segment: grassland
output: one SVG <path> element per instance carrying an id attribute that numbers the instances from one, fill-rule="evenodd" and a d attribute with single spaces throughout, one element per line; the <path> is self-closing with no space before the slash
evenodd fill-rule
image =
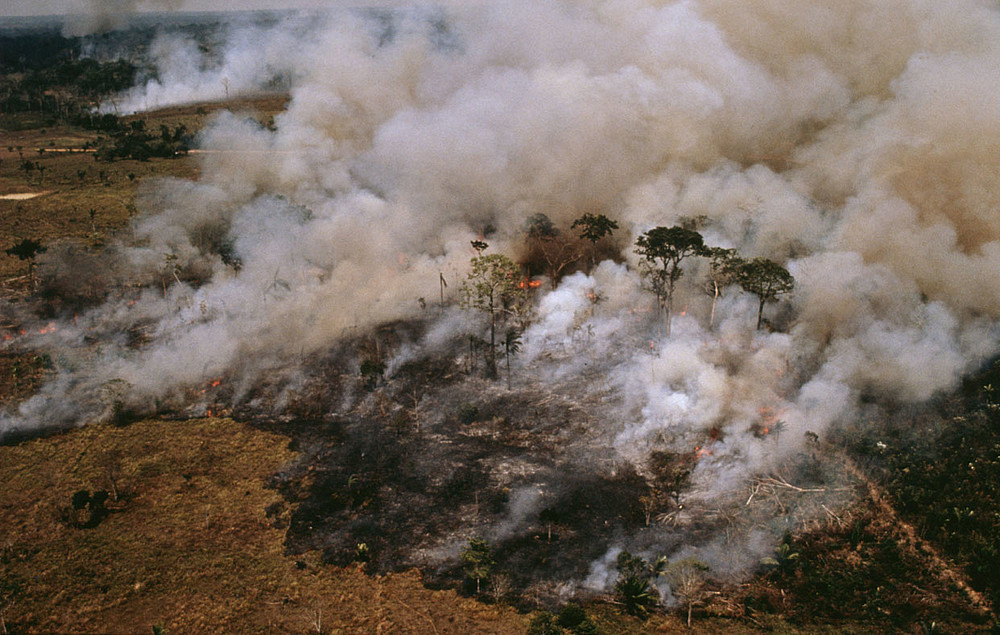
<path id="1" fill-rule="evenodd" d="M 83 245 L 98 245 L 128 229 L 129 221 L 136 213 L 135 201 L 138 188 L 148 179 L 165 177 L 194 178 L 198 170 L 198 157 L 154 158 L 144 161 L 127 159 L 110 162 L 98 162 L 92 149 L 101 135 L 97 132 L 64 126 L 4 131 L 0 147 L 0 248 L 7 249 L 21 239 L 31 239 L 49 245 L 65 241 L 74 241 Z M 169 109 L 144 118 L 149 129 L 158 129 L 161 124 L 173 129 L 182 126 L 196 132 L 221 107 L 218 103 Z M 264 122 L 283 107 L 284 98 L 272 97 L 232 103 L 226 107 L 249 113 Z M 11 278 L 26 274 L 26 264 L 0 251 L 0 279 L 9 283 Z M 34 198 L 22 200 L 4 199 L 5 195 L 36 194 Z M 22 170 L 25 160 L 45 169 Z"/>
<path id="2" fill-rule="evenodd" d="M 448 591 L 425 590 L 416 571 L 374 578 L 357 569 L 322 566 L 314 555 L 285 556 L 283 537 L 289 507 L 268 484 L 268 477 L 294 458 L 286 439 L 225 419 L 184 421 L 141 421 L 124 428 L 89 426 L 68 433 L 0 449 L 0 523 L 5 529 L 0 549 L 6 627 L 10 632 L 148 632 L 154 624 L 171 632 L 480 632 L 523 633 L 525 618 L 511 610 L 487 606 Z M 107 503 L 109 513 L 94 527 L 73 526 L 71 497 L 77 491 L 119 490 L 118 500 Z"/>

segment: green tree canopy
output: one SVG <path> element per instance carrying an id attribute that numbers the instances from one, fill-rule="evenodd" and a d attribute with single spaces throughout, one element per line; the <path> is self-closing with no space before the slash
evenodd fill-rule
<path id="1" fill-rule="evenodd" d="M 686 258 L 693 256 L 704 256 L 708 254 L 702 235 L 696 231 L 678 226 L 671 227 L 656 227 L 639 236 L 635 244 L 635 253 L 643 257 L 644 273 L 658 299 L 660 308 L 665 310 L 667 318 L 667 333 L 669 336 L 673 305 L 673 296 L 676 282 L 683 273 L 680 263 Z"/>
<path id="2" fill-rule="evenodd" d="M 579 237 L 590 242 L 590 265 L 592 269 L 596 265 L 597 253 L 597 243 L 606 236 L 610 237 L 618 227 L 618 223 L 602 214 L 595 214 L 587 213 L 573 221 L 571 229 L 579 229 L 580 232 Z"/>
<path id="3" fill-rule="evenodd" d="M 537 240 L 551 240 L 557 237 L 560 233 L 559 229 L 555 226 L 550 218 L 545 213 L 536 213 L 529 217 L 525 222 L 524 227 L 524 231 L 529 238 Z"/>
<path id="4" fill-rule="evenodd" d="M 778 296 L 790 293 L 794 287 L 794 279 L 785 267 L 766 258 L 756 258 L 742 262 L 736 272 L 736 279 L 738 283 L 744 290 L 757 296 L 759 301 L 758 315 L 756 328 L 760 329 L 763 321 L 762 314 L 766 302 L 775 300 Z"/>
<path id="5" fill-rule="evenodd" d="M 573 229 L 580 228 L 580 237 L 591 242 L 592 244 L 607 236 L 611 236 L 614 230 L 618 229 L 618 223 L 602 214 L 596 214 L 587 213 L 573 221 L 571 227 Z"/>
<path id="6" fill-rule="evenodd" d="M 5 254 L 9 256 L 16 256 L 20 261 L 28 260 L 28 271 L 29 278 L 33 277 L 33 270 L 34 260 L 37 255 L 46 251 L 46 248 L 40 243 L 34 240 L 28 239 L 23 239 L 12 247 L 5 250 Z"/>
<path id="7" fill-rule="evenodd" d="M 657 601 L 656 592 L 651 586 L 650 582 L 655 573 L 654 568 L 640 556 L 635 556 L 627 551 L 623 551 L 617 555 L 616 564 L 619 574 L 614 585 L 615 595 L 628 614 L 644 617 L 655 605 Z"/>
<path id="8" fill-rule="evenodd" d="M 508 257 L 500 254 L 479 255 L 472 259 L 472 269 L 462 287 L 462 304 L 463 308 L 481 311 L 488 315 L 490 330 L 490 347 L 489 354 L 490 372 L 496 374 L 496 335 L 497 327 L 514 317 L 522 316 L 527 311 L 528 297 L 526 290 L 521 287 L 522 277 L 520 267 Z"/>
<path id="9" fill-rule="evenodd" d="M 462 553 L 461 558 L 464 571 L 469 578 L 475 580 L 477 595 L 481 590 L 481 581 L 490 575 L 496 563 L 493 554 L 492 547 L 484 540 L 480 538 L 472 538 Z"/>

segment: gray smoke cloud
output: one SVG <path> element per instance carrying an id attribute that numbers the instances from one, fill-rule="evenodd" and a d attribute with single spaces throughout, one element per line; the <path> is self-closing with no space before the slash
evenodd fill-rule
<path id="1" fill-rule="evenodd" d="M 180 8 L 183 4 L 183 0 L 86 0 L 84 6 L 80 7 L 80 11 L 67 16 L 63 28 L 63 34 L 69 37 L 74 37 L 105 33 L 122 28 L 127 26 L 131 17 L 141 9 L 153 8 L 162 11 L 175 10 Z"/>
<path id="2" fill-rule="evenodd" d="M 580 376 L 612 397 L 600 428 L 618 457 L 639 462 L 652 450 L 702 451 L 688 495 L 693 504 L 717 505 L 742 494 L 749 478 L 776 469 L 804 450 L 809 432 L 819 436 L 858 416 L 862 398 L 917 404 L 955 386 L 962 375 L 995 353 L 1000 303 L 1000 152 L 1000 9 L 983 1 L 857 0 L 839 4 L 777 0 L 594 1 L 569 3 L 546 0 L 473 6 L 462 3 L 380 13 L 336 10 L 320 20 L 233 32 L 220 64 L 206 69 L 187 43 L 163 39 L 155 45 L 161 78 L 120 98 L 132 108 L 218 96 L 222 76 L 248 92 L 279 74 L 291 81 L 291 101 L 270 130 L 235 114 L 220 115 L 200 137 L 202 177 L 198 182 L 166 181 L 145 193 L 137 236 L 145 246 L 123 251 L 134 275 L 161 276 L 166 253 L 181 267 L 200 268 L 208 281 L 197 289 L 175 284 L 165 296 L 153 289 L 132 306 L 109 304 L 59 332 L 68 341 L 98 324 L 125 323 L 140 315 L 156 326 L 148 347 L 127 352 L 111 347 L 91 356 L 0 422 L 3 432 L 99 419 L 105 402 L 95 397 L 113 379 L 128 382 L 127 398 L 146 408 L 223 373 L 245 377 L 247 387 L 264 372 L 278 372 L 359 327 L 415 315 L 419 298 L 436 298 L 441 273 L 455 287 L 468 269 L 469 242 L 492 225 L 491 251 L 515 254 L 524 220 L 540 211 L 562 225 L 588 211 L 617 218 L 628 241 L 652 227 L 703 216 L 706 242 L 785 263 L 796 279 L 796 293 L 768 312 L 781 316 L 782 332 L 756 332 L 754 300 L 731 289 L 719 301 L 716 329 L 707 326 L 711 300 L 698 289 L 703 266 L 692 263 L 681 284 L 672 335 L 664 339 L 631 251 L 540 293 L 520 364 L 535 377 L 562 381 Z M 244 264 L 238 276 L 206 248 L 214 240 L 229 240 Z M 763 419 L 781 419 L 783 433 L 763 438 L 754 432 Z M 719 564 L 713 542 L 701 553 L 722 568 L 741 572 L 752 563 Z M 602 585 L 597 564 L 589 585 Z"/>

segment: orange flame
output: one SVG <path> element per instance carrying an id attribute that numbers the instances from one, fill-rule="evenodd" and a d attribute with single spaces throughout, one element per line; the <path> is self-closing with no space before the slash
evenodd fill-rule
<path id="1" fill-rule="evenodd" d="M 698 445 L 695 449 L 695 454 L 697 459 L 701 459 L 707 456 L 711 456 L 712 454 L 711 450 Z"/>
<path id="2" fill-rule="evenodd" d="M 541 286 L 541 281 L 535 280 L 526 279 L 519 282 L 518 287 L 521 289 L 535 289 Z"/>
<path id="3" fill-rule="evenodd" d="M 759 422 L 752 427 L 754 434 L 759 437 L 766 436 L 770 434 L 775 424 L 779 421 L 780 413 L 773 408 L 766 406 L 758 408 L 758 414 L 761 416 Z"/>
<path id="4" fill-rule="evenodd" d="M 222 379 L 212 379 L 206 386 L 200 390 L 200 394 L 206 394 L 209 388 L 215 388 L 222 384 Z"/>
<path id="5" fill-rule="evenodd" d="M 50 322 L 49 324 L 39 330 L 39 334 L 41 335 L 53 333 L 57 330 L 54 323 Z"/>

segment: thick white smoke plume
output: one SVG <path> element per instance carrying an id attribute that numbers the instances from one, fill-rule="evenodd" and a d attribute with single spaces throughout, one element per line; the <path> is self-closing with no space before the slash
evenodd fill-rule
<path id="1" fill-rule="evenodd" d="M 281 24 L 266 28 L 254 25 L 254 13 L 220 29 L 217 39 L 208 45 L 179 30 L 162 30 L 150 44 L 148 54 L 153 67 L 151 77 L 144 77 L 140 84 L 103 106 L 102 111 L 129 114 L 181 104 L 214 101 L 286 91 L 298 70 L 302 49 L 312 49 L 307 43 L 315 34 L 316 15 L 303 16 L 291 13 L 256 16 L 256 21 L 277 19 Z"/>
<path id="2" fill-rule="evenodd" d="M 224 78 L 245 91 L 280 75 L 291 82 L 291 100 L 271 131 L 240 115 L 221 115 L 201 137 L 203 177 L 197 182 L 163 182 L 145 193 L 137 235 L 146 246 L 124 251 L 134 272 L 164 277 L 164 253 L 179 267 L 202 270 L 208 282 L 196 289 L 174 284 L 164 298 L 157 284 L 133 306 L 110 304 L 61 331 L 60 338 L 142 316 L 155 326 L 149 347 L 126 352 L 110 346 L 0 421 L 4 432 L 86 421 L 102 415 L 101 390 L 113 380 L 127 381 L 126 399 L 148 409 L 220 374 L 254 379 L 289 367 L 358 327 L 410 316 L 438 297 L 442 273 L 453 297 L 473 253 L 468 244 L 490 226 L 490 252 L 516 254 L 525 218 L 541 211 L 563 227 L 584 213 L 602 213 L 618 221 L 623 245 L 650 228 L 700 217 L 706 242 L 784 263 L 795 277 L 795 294 L 766 310 L 778 330 L 755 332 L 756 302 L 733 288 L 725 292 L 709 329 L 710 298 L 699 289 L 706 267 L 692 261 L 680 282 L 672 335 L 665 339 L 630 247 L 589 274 L 577 273 L 540 292 L 519 366 L 556 381 L 586 376 L 587 388 L 609 394 L 608 419 L 595 422 L 622 459 L 641 461 L 651 450 L 702 451 L 691 485 L 691 500 L 719 501 L 803 450 L 807 437 L 854 418 L 863 399 L 915 404 L 955 386 L 961 375 L 995 353 L 1000 298 L 1000 9 L 985 0 L 852 0 L 834 5 L 810 0 L 530 1 L 387 11 L 337 11 L 316 20 L 279 23 L 264 31 L 233 31 L 219 65 L 209 68 L 174 40 L 157 42 L 161 78 L 127 95 L 132 108 L 218 95 Z M 226 241 L 243 263 L 238 275 L 208 251 Z M 781 420 L 781 435 L 760 435 L 760 425 Z"/>

